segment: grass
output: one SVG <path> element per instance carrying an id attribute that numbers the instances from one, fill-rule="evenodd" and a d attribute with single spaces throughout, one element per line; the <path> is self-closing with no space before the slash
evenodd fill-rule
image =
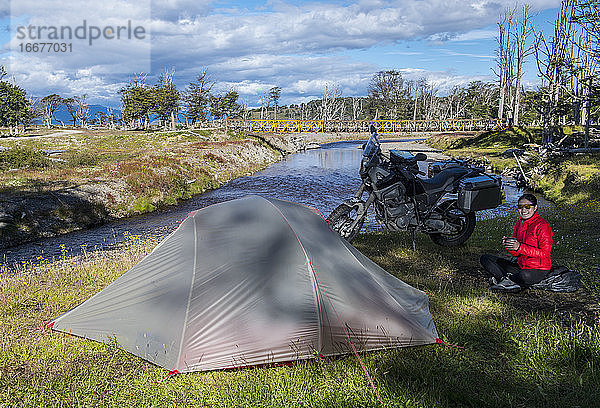
<path id="1" fill-rule="evenodd" d="M 573 156 L 567 159 L 553 159 L 546 166 L 546 171 L 542 174 L 534 174 L 531 178 L 531 184 L 534 189 L 541 191 L 551 200 L 562 205 L 569 206 L 581 206 L 591 209 L 600 210 L 600 154 L 588 154 Z"/>
<path id="2" fill-rule="evenodd" d="M 23 147 L 17 145 L 5 150 L 0 151 L 0 170 L 7 170 L 25 168 L 46 168 L 50 166 L 50 160 L 40 151 L 27 146 Z"/>
<path id="3" fill-rule="evenodd" d="M 507 168 L 515 166 L 515 162 L 513 156 L 505 157 L 503 154 L 506 150 L 514 148 L 522 148 L 528 144 L 534 143 L 538 137 L 539 129 L 531 128 L 511 128 L 504 130 L 499 130 L 481 133 L 475 137 L 465 138 L 460 135 L 444 134 L 430 138 L 427 143 L 433 147 L 447 151 L 447 153 L 455 157 L 467 158 L 480 160 L 482 158 L 490 164 L 495 172 L 501 172 Z"/>
<path id="4" fill-rule="evenodd" d="M 425 235 L 417 235 L 417 250 L 412 252 L 409 234 L 374 232 L 361 235 L 355 243 L 356 247 L 395 276 L 429 293 L 431 311 L 441 337 L 446 341 L 460 345 L 463 349 L 435 345 L 367 353 L 361 355 L 387 407 L 443 407 L 466 406 L 517 407 L 600 407 L 600 330 L 598 299 L 600 292 L 600 231 L 591 223 L 598 214 L 557 208 L 542 213 L 553 226 L 555 233 L 554 261 L 582 272 L 585 287 L 570 295 L 529 290 L 515 295 L 493 294 L 488 289 L 477 261 L 482 252 L 499 252 L 500 237 L 510 230 L 516 213 L 480 221 L 473 236 L 465 246 L 455 249 L 438 248 Z M 142 258 L 158 242 L 157 238 L 144 239 L 134 236 L 124 247 L 108 253 L 89 253 L 79 258 L 70 258 L 66 252 L 63 260 L 50 264 L 41 259 L 25 265 L 19 275 L 0 271 L 0 406 L 205 406 L 236 407 L 245 406 L 354 407 L 379 406 L 356 357 L 310 361 L 288 367 L 257 368 L 178 375 L 162 382 L 166 371 L 120 350 L 114 345 L 107 345 L 44 329 L 43 323 L 80 303 L 104 287 Z"/>

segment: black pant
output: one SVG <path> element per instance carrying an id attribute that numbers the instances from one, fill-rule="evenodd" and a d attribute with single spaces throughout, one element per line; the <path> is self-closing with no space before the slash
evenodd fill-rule
<path id="1" fill-rule="evenodd" d="M 508 275 L 512 275 L 510 279 L 522 286 L 529 286 L 538 283 L 547 277 L 550 271 L 535 269 L 520 269 L 517 263 L 500 257 L 488 254 L 483 254 L 480 259 L 480 262 L 489 275 L 495 277 L 498 282 L 505 278 Z"/>

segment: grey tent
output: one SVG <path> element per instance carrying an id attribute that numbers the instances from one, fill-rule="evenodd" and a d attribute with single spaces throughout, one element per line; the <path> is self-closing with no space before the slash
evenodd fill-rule
<path id="1" fill-rule="evenodd" d="M 198 371 L 291 361 L 349 353 L 351 344 L 358 350 L 371 350 L 436 343 L 437 333 L 429 311 L 427 295 L 390 275 L 337 235 L 316 211 L 303 205 L 255 196 L 246 197 L 210 206 L 191 213 L 178 228 L 141 261 L 93 297 L 48 324 L 50 328 L 103 342 L 116 342 L 123 349 L 174 372 Z"/>

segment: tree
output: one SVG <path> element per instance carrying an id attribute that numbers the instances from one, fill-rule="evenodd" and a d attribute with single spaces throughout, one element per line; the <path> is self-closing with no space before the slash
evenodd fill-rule
<path id="1" fill-rule="evenodd" d="M 27 99 L 25 90 L 14 84 L 0 80 L 0 126 L 8 127 L 11 135 L 15 133 L 17 126 L 21 124 L 26 125 L 33 119 L 34 115 L 32 110 L 30 101 Z M 0 67 L 2 73 L 4 73 L 3 67 Z M 5 75 L 0 75 L 0 79 Z"/>
<path id="2" fill-rule="evenodd" d="M 321 119 L 324 121 L 332 120 L 343 111 L 344 105 L 343 101 L 339 99 L 341 98 L 342 92 L 337 85 L 326 84 L 322 94 L 320 110 L 321 110 Z"/>
<path id="3" fill-rule="evenodd" d="M 497 106 L 494 102 L 498 100 L 498 88 L 492 83 L 487 83 L 479 81 L 475 81 L 468 84 L 463 90 L 465 109 L 465 117 L 474 119 L 477 118 L 492 118 L 497 117 Z"/>
<path id="4" fill-rule="evenodd" d="M 352 97 L 351 99 L 352 103 L 352 120 L 357 120 L 362 116 L 363 106 L 363 98 L 356 97 Z"/>
<path id="5" fill-rule="evenodd" d="M 81 127 L 85 127 L 86 123 L 90 116 L 89 106 L 87 102 L 87 94 L 83 94 L 82 96 L 78 96 L 74 97 L 76 107 L 75 112 L 76 117 L 79 121 Z"/>
<path id="6" fill-rule="evenodd" d="M 267 117 L 268 115 L 268 110 L 270 103 L 270 99 L 266 97 L 266 96 L 265 92 L 262 92 L 260 100 L 261 104 L 260 118 L 261 120 L 265 118 L 265 112 Z"/>
<path id="7" fill-rule="evenodd" d="M 600 74 L 599 69 L 600 61 L 600 2 L 597 0 L 589 0 L 587 1 L 579 1 L 577 5 L 577 10 L 575 18 L 580 25 L 583 31 L 582 40 L 577 43 L 579 53 L 582 61 L 582 73 L 580 83 L 582 83 L 581 90 L 582 107 L 580 118 L 580 123 L 585 124 L 585 148 L 589 148 L 589 142 L 590 124 L 592 113 L 592 107 L 594 100 L 598 100 L 600 92 Z"/>
<path id="8" fill-rule="evenodd" d="M 224 108 L 225 114 L 228 119 L 233 119 L 239 117 L 242 111 L 242 107 L 237 103 L 239 97 L 239 93 L 233 89 L 229 90 L 224 97 Z"/>
<path id="9" fill-rule="evenodd" d="M 404 81 L 400 72 L 393 70 L 386 71 L 378 71 L 372 78 L 368 88 L 371 109 L 375 111 L 374 118 L 398 119 L 403 116 L 404 112 L 403 100 L 408 94 L 404 87 Z"/>
<path id="10" fill-rule="evenodd" d="M 513 113 L 513 126 L 519 126 L 519 115 L 521 100 L 521 82 L 523 74 L 523 65 L 527 57 L 532 53 L 533 45 L 528 43 L 528 39 L 533 32 L 529 19 L 529 15 L 530 5 L 524 5 L 521 21 L 515 24 L 514 35 L 515 52 L 514 54 L 516 67 L 514 96 Z"/>
<path id="11" fill-rule="evenodd" d="M 573 39 L 575 8 L 576 0 L 564 0 L 561 4 L 561 9 L 554 26 L 554 36 L 548 41 L 542 31 L 537 34 L 534 46 L 539 75 L 542 77 L 544 106 L 542 116 L 543 120 L 542 133 L 542 144 L 552 143 L 554 130 L 560 116 L 565 113 L 564 104 L 561 103 L 566 89 L 566 80 L 568 76 L 569 56 Z"/>
<path id="12" fill-rule="evenodd" d="M 72 98 L 67 98 L 63 99 L 63 102 L 67 110 L 71 116 L 72 118 L 72 124 L 74 127 L 77 119 L 76 111 L 77 109 L 77 104 L 75 98 L 71 97 Z"/>
<path id="13" fill-rule="evenodd" d="M 173 83 L 174 69 L 166 70 L 161 74 L 157 83 L 152 90 L 152 112 L 157 115 L 160 123 L 165 124 L 170 120 L 171 122 L 171 129 L 175 129 L 176 115 L 179 109 L 180 94 Z"/>
<path id="14" fill-rule="evenodd" d="M 512 84 L 513 60 L 512 56 L 513 50 L 513 44 L 511 40 L 511 31 L 513 24 L 515 9 L 506 9 L 498 22 L 499 35 L 497 38 L 498 45 L 497 58 L 497 65 L 498 71 L 493 72 L 498 76 L 499 90 L 498 119 L 503 119 L 505 115 L 505 110 L 507 95 L 510 90 L 510 84 Z"/>
<path id="15" fill-rule="evenodd" d="M 269 92 L 270 100 L 272 100 L 274 104 L 274 118 L 276 121 L 277 117 L 277 113 L 278 101 L 279 101 L 281 92 L 281 88 L 277 86 L 270 88 Z"/>
<path id="16" fill-rule="evenodd" d="M 236 102 L 239 96 L 238 92 L 231 88 L 225 95 L 211 95 L 210 104 L 211 114 L 215 120 L 220 120 L 225 118 L 230 119 L 238 117 L 241 113 L 241 106 Z"/>
<path id="17" fill-rule="evenodd" d="M 153 104 L 153 94 L 152 90 L 145 82 L 146 78 L 146 74 L 136 74 L 125 87 L 120 90 L 123 112 L 123 120 L 131 127 L 137 127 L 146 126 L 149 122 L 149 117 Z"/>
<path id="18" fill-rule="evenodd" d="M 57 94 L 52 94 L 42 98 L 39 105 L 45 125 L 49 128 L 51 127 L 51 123 L 55 112 L 63 105 L 63 99 Z"/>
<path id="19" fill-rule="evenodd" d="M 201 72 L 197 77 L 195 81 L 189 83 L 185 93 L 186 113 L 188 119 L 193 123 L 206 120 L 206 114 L 209 109 L 210 101 L 210 92 L 215 83 L 215 82 L 211 80 L 207 73 L 207 68 L 202 68 Z"/>

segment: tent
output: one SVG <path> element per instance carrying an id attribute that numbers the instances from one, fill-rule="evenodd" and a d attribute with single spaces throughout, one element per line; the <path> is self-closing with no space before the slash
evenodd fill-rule
<path id="1" fill-rule="evenodd" d="M 360 351 L 436 343 L 437 332 L 429 311 L 427 295 L 390 275 L 337 235 L 314 209 L 299 204 L 256 196 L 246 197 L 210 206 L 193 212 L 145 258 L 97 294 L 49 323 L 52 329 L 103 342 L 116 342 L 121 348 L 173 372 L 190 372 L 283 362 L 349 353 L 353 347 Z"/>

